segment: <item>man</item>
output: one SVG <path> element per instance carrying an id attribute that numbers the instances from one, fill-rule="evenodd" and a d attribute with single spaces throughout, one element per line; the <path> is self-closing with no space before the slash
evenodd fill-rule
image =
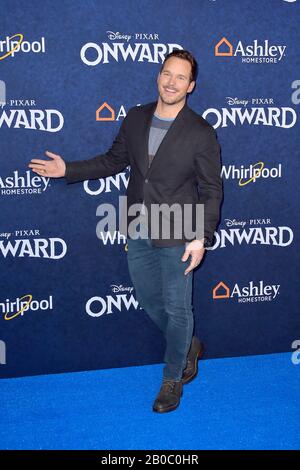
<path id="1" fill-rule="evenodd" d="M 197 73 L 197 61 L 187 50 L 177 50 L 167 55 L 157 78 L 159 96 L 156 102 L 130 109 L 111 148 L 106 154 L 82 161 L 66 162 L 58 155 L 46 151 L 50 161 L 32 159 L 29 166 L 38 175 L 52 177 L 65 177 L 68 183 L 107 177 L 120 172 L 130 165 L 131 169 L 127 191 L 128 207 L 139 203 L 139 218 L 131 215 L 127 219 L 128 266 L 138 301 L 162 332 L 166 340 L 162 386 L 153 405 L 153 410 L 161 413 L 171 411 L 179 406 L 183 385 L 189 382 L 198 374 L 197 360 L 203 355 L 203 344 L 193 335 L 194 323 L 192 299 L 193 270 L 202 260 L 206 247 L 211 246 L 218 220 L 222 194 L 220 151 L 215 132 L 211 125 L 187 106 L 187 95 L 194 90 Z M 154 206 L 165 203 L 169 206 L 176 203 L 181 210 L 186 203 L 192 206 L 193 212 L 188 221 L 195 227 L 195 207 L 204 204 L 204 224 L 202 231 L 196 230 L 195 235 L 177 234 L 177 229 L 182 227 L 182 220 L 178 223 L 177 217 L 168 213 L 169 231 L 162 233 L 160 221 L 153 222 L 150 213 Z M 130 224 L 138 219 L 139 223 L 134 230 L 130 230 Z"/>

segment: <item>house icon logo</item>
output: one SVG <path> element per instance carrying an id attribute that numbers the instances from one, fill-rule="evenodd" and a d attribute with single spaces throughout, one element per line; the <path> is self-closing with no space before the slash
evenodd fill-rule
<path id="1" fill-rule="evenodd" d="M 228 41 L 226 37 L 223 37 L 215 46 L 215 56 L 233 56 L 233 48 L 232 44 Z M 224 50 L 225 48 L 225 52 Z"/>
<path id="2" fill-rule="evenodd" d="M 228 298 L 230 297 L 230 290 L 228 286 L 223 282 L 221 281 L 214 287 L 213 292 L 213 299 L 217 299 Z"/>
<path id="3" fill-rule="evenodd" d="M 115 112 L 113 108 L 106 102 L 104 102 L 96 111 L 96 121 L 115 121 Z M 108 116 L 106 115 L 107 113 L 108 110 Z"/>

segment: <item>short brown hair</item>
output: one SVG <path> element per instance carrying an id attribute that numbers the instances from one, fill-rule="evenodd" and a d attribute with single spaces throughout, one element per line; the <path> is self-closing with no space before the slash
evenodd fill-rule
<path id="1" fill-rule="evenodd" d="M 191 65 L 191 69 L 190 82 L 192 81 L 196 81 L 198 73 L 198 64 L 195 58 L 189 51 L 185 50 L 181 50 L 175 49 L 177 50 L 174 50 L 170 53 L 166 55 L 160 71 L 160 74 L 163 70 L 164 66 L 166 62 L 169 58 L 174 57 L 180 58 L 184 60 L 187 60 Z"/>

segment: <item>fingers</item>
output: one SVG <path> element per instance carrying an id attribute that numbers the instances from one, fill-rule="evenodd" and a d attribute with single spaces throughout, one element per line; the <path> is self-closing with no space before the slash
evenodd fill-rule
<path id="1" fill-rule="evenodd" d="M 61 158 L 60 157 L 60 156 L 49 151 L 45 151 L 45 154 L 49 157 L 53 159 Z"/>
<path id="2" fill-rule="evenodd" d="M 189 250 L 185 250 L 185 251 L 181 259 L 183 262 L 187 261 L 188 258 L 191 252 Z"/>
<path id="3" fill-rule="evenodd" d="M 194 269 L 200 264 L 202 257 L 203 256 L 199 256 L 199 253 L 195 252 L 191 252 L 192 258 L 190 263 L 188 267 L 185 271 L 184 274 L 186 275 Z"/>
<path id="4" fill-rule="evenodd" d="M 37 159 L 33 159 L 29 162 L 32 163 L 34 163 L 40 165 L 45 165 L 46 163 L 46 161 L 45 160 Z"/>
<path id="5" fill-rule="evenodd" d="M 45 165 L 35 164 L 29 164 L 28 167 L 32 169 L 34 171 L 39 171 L 43 173 L 46 171 L 46 167 Z"/>
<path id="6" fill-rule="evenodd" d="M 43 160 L 37 159 L 32 159 L 28 165 L 28 167 L 32 169 L 32 171 L 36 173 L 41 176 L 45 176 L 45 175 L 47 171 L 47 167 L 49 162 Z"/>
<path id="7" fill-rule="evenodd" d="M 33 169 L 31 170 L 41 176 L 45 176 L 45 171 L 43 170 L 37 170 Z"/>
<path id="8" fill-rule="evenodd" d="M 193 261 L 191 261 L 189 266 L 188 267 L 185 271 L 184 274 L 186 275 L 194 269 L 197 265 L 196 263 L 193 263 Z"/>
<path id="9" fill-rule="evenodd" d="M 47 160 L 37 159 L 35 158 L 31 160 L 28 166 L 30 168 L 34 171 L 42 169 L 45 169 L 47 166 L 48 161 Z M 44 153 L 49 157 L 53 159 L 61 158 L 59 156 L 51 152 L 47 151 Z"/>

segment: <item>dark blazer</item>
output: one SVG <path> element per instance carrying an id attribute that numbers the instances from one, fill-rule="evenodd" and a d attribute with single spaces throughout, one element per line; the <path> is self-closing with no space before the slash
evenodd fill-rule
<path id="1" fill-rule="evenodd" d="M 210 245 L 219 220 L 219 213 L 222 196 L 222 190 L 220 150 L 213 127 L 204 119 L 185 104 L 176 117 L 159 147 L 149 169 L 148 142 L 151 119 L 156 108 L 157 102 L 153 102 L 142 106 L 137 106 L 130 109 L 120 128 L 119 132 L 108 152 L 87 160 L 70 162 L 66 162 L 66 176 L 67 184 L 85 180 L 102 178 L 116 174 L 122 171 L 130 165 L 130 178 L 126 193 L 128 207 L 132 204 L 145 202 L 145 206 L 149 209 L 152 204 L 192 203 L 194 219 L 195 203 L 204 203 L 204 234 L 206 241 L 206 247 Z M 155 246 L 173 246 L 181 244 L 194 238 L 182 236 L 179 240 L 174 238 L 172 230 L 169 239 L 156 238 L 152 241 Z M 135 217 L 128 217 L 126 228 Z"/>

